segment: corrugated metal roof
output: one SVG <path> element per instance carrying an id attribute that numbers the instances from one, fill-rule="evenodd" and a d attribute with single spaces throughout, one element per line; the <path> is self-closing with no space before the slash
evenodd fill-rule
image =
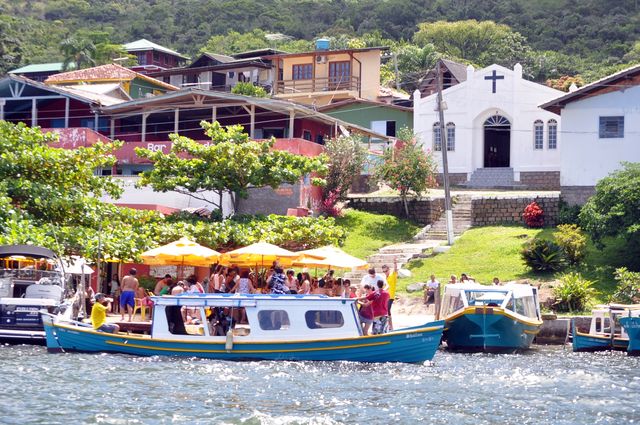
<path id="1" fill-rule="evenodd" d="M 123 45 L 124 49 L 129 52 L 151 50 L 155 50 L 176 56 L 180 57 L 184 59 L 189 59 L 188 57 L 184 56 L 179 53 L 175 51 L 160 45 L 152 42 L 143 38 Z"/>
<path id="2" fill-rule="evenodd" d="M 10 74 L 35 73 L 42 72 L 58 72 L 62 71 L 63 67 L 62 61 L 57 63 L 49 63 L 33 64 L 27 65 L 17 69 L 7 72 Z"/>

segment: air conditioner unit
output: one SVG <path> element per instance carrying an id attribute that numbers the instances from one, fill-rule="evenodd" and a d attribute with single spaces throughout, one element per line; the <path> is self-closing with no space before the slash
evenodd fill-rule
<path id="1" fill-rule="evenodd" d="M 323 55 L 318 55 L 320 56 L 316 56 L 316 62 L 319 63 L 326 63 L 327 57 Z"/>

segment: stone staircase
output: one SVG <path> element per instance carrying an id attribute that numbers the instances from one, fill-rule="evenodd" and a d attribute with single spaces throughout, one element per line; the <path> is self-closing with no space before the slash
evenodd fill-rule
<path id="1" fill-rule="evenodd" d="M 472 200 L 471 196 L 465 196 L 459 195 L 452 201 L 453 228 L 455 237 L 459 236 L 471 227 L 472 223 Z M 416 241 L 425 240 L 447 240 L 447 230 L 446 215 L 443 213 L 439 220 L 429 226 L 426 226 L 416 237 Z"/>
<path id="2" fill-rule="evenodd" d="M 512 167 L 495 167 L 493 168 L 477 168 L 471 175 L 469 181 L 462 185 L 462 186 L 470 188 L 498 188 L 515 189 L 525 187 L 514 180 L 514 172 Z"/>
<path id="3" fill-rule="evenodd" d="M 386 264 L 391 268 L 393 267 L 393 260 L 397 259 L 398 268 L 400 268 L 414 258 L 420 258 L 425 256 L 422 252 L 437 245 L 441 242 L 437 241 L 420 240 L 413 243 L 407 243 L 391 245 L 383 247 L 366 259 L 369 263 L 378 273 L 382 273 L 382 266 Z M 362 277 L 367 274 L 367 270 L 360 270 L 345 273 L 344 278 L 349 279 L 354 283 L 359 283 Z"/>

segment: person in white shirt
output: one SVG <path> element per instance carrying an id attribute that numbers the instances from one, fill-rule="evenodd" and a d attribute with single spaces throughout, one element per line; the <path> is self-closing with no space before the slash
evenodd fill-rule
<path id="1" fill-rule="evenodd" d="M 424 304 L 430 305 L 435 302 L 435 293 L 439 288 L 440 284 L 436 277 L 432 274 L 429 281 L 424 288 Z"/>
<path id="2" fill-rule="evenodd" d="M 363 276 L 361 283 L 362 286 L 367 285 L 371 286 L 372 288 L 376 288 L 378 280 L 383 280 L 385 289 L 387 286 L 387 282 L 385 274 L 376 273 L 375 268 L 370 268 L 367 275 Z"/>

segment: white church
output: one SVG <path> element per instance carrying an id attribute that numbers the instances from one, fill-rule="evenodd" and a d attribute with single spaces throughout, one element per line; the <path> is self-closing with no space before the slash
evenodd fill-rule
<path id="1" fill-rule="evenodd" d="M 521 64 L 516 64 L 512 70 L 495 64 L 477 71 L 471 65 L 466 68 L 466 80 L 443 90 L 443 99 L 446 105 L 444 112 L 447 144 L 448 167 L 451 183 L 471 187 L 506 187 L 528 189 L 547 189 L 558 190 L 560 186 L 560 152 L 562 145 L 560 138 L 560 116 L 537 106 L 566 94 L 558 90 L 523 79 Z M 422 98 L 417 90 L 414 94 L 414 130 L 426 149 L 432 150 L 442 173 L 441 141 L 437 106 L 437 92 Z"/>

